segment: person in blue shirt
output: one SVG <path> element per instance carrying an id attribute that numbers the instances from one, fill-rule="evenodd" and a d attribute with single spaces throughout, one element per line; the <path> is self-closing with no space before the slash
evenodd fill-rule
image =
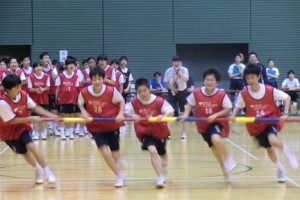
<path id="1" fill-rule="evenodd" d="M 159 92 L 166 91 L 166 84 L 162 78 L 161 77 L 161 73 L 157 71 L 153 74 L 154 79 L 153 77 L 150 82 L 150 86 L 151 92 Z"/>
<path id="2" fill-rule="evenodd" d="M 273 86 L 275 88 L 277 88 L 278 87 L 276 79 L 278 79 L 280 74 L 279 75 L 279 71 L 278 68 L 274 67 L 275 63 L 274 65 L 274 61 L 273 59 L 269 59 L 268 62 L 268 68 L 266 70 L 267 74 L 268 82 L 267 84 Z"/>

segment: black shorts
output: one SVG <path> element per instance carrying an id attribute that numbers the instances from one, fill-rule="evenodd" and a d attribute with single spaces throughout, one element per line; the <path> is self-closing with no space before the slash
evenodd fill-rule
<path id="1" fill-rule="evenodd" d="M 203 140 L 207 143 L 210 148 L 213 146 L 211 138 L 213 134 L 216 134 L 221 135 L 222 130 L 221 127 L 222 129 L 221 125 L 217 124 L 211 124 L 208 128 L 206 132 L 201 134 L 203 138 Z"/>
<path id="2" fill-rule="evenodd" d="M 186 99 L 188 95 L 188 93 L 186 89 L 182 91 L 178 91 L 175 95 L 172 95 L 171 90 L 168 91 L 168 101 L 172 106 L 175 111 L 178 104 L 179 107 L 179 112 L 182 113 L 184 112 L 185 105 L 187 104 L 187 100 Z"/>
<path id="3" fill-rule="evenodd" d="M 152 136 L 148 135 L 146 135 L 142 137 L 142 147 L 141 145 L 142 150 L 148 150 L 148 146 L 152 146 L 151 145 L 155 146 L 159 155 L 162 156 L 166 154 L 166 138 L 164 139 L 157 139 Z"/>
<path id="4" fill-rule="evenodd" d="M 119 146 L 119 131 L 117 130 L 115 131 L 100 133 L 91 133 L 98 147 L 99 148 L 104 145 L 108 145 L 109 146 L 111 151 L 118 151 L 120 147 Z"/>
<path id="5" fill-rule="evenodd" d="M 58 105 L 58 112 L 67 114 L 71 114 L 75 113 L 75 105 L 73 104 L 61 104 L 63 105 Z"/>
<path id="6" fill-rule="evenodd" d="M 32 139 L 30 134 L 29 131 L 25 131 L 20 135 L 19 139 L 13 140 L 8 140 L 4 142 L 14 151 L 14 152 L 19 154 L 23 154 L 27 153 L 27 149 L 26 145 L 31 142 L 32 142 Z"/>
<path id="7" fill-rule="evenodd" d="M 49 105 L 38 105 L 40 106 L 44 108 L 44 109 L 48 111 L 49 109 Z M 32 111 L 31 116 L 40 116 L 40 115 L 34 112 L 33 113 Z"/>
<path id="8" fill-rule="evenodd" d="M 259 146 L 266 148 L 272 147 L 271 146 L 269 142 L 268 136 L 269 134 L 273 134 L 277 135 L 277 130 L 276 125 L 272 124 L 273 125 L 269 125 L 261 134 L 255 136 L 256 141 L 257 141 Z"/>
<path id="9" fill-rule="evenodd" d="M 80 113 L 81 112 L 78 106 L 76 105 L 75 104 L 75 109 L 74 113 Z"/>
<path id="10" fill-rule="evenodd" d="M 55 95 L 49 94 L 48 93 L 49 106 L 49 110 L 56 110 L 57 108 L 56 104 Z"/>

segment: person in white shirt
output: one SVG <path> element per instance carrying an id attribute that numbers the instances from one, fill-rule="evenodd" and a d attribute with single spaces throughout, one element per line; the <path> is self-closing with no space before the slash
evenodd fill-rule
<path id="1" fill-rule="evenodd" d="M 297 102 L 297 113 L 299 116 L 300 112 L 300 101 L 298 99 L 298 95 L 296 90 L 299 90 L 300 88 L 299 82 L 297 78 L 295 78 L 295 74 L 293 70 L 289 70 L 287 73 L 288 78 L 286 78 L 283 82 L 281 88 L 292 98 L 290 99 L 294 102 Z"/>
<path id="2" fill-rule="evenodd" d="M 189 73 L 187 68 L 181 65 L 181 60 L 179 56 L 175 56 L 172 58 L 172 62 L 173 66 L 167 69 L 165 73 L 164 81 L 165 81 L 168 87 L 168 101 L 173 107 L 175 111 L 178 104 L 179 108 L 179 112 L 181 116 L 184 112 L 184 108 L 187 102 L 186 103 L 186 98 L 188 95 L 187 86 L 187 82 L 189 78 Z M 182 140 L 187 138 L 186 131 L 186 127 L 185 122 L 182 122 L 181 131 L 182 131 L 181 136 Z"/>
<path id="3" fill-rule="evenodd" d="M 266 84 L 273 86 L 275 88 L 277 88 L 278 87 L 276 79 L 278 79 L 280 74 L 279 75 L 279 71 L 278 68 L 274 67 L 275 64 L 273 59 L 269 59 L 268 62 L 268 68 L 266 70 L 268 81 L 268 83 Z"/>

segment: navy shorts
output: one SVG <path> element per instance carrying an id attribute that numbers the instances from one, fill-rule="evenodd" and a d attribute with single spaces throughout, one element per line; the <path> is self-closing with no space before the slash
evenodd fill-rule
<path id="1" fill-rule="evenodd" d="M 8 140 L 4 142 L 14 151 L 14 152 L 19 154 L 23 154 L 27 153 L 27 148 L 26 146 L 27 144 L 32 142 L 32 139 L 30 134 L 29 131 L 24 131 L 20 136 L 18 139 L 14 140 Z"/>
<path id="2" fill-rule="evenodd" d="M 166 154 L 166 138 L 164 139 L 157 139 L 152 136 L 148 135 L 146 135 L 142 137 L 142 147 L 141 145 L 142 150 L 148 150 L 148 146 L 152 146 L 151 145 L 155 146 L 159 155 L 162 156 Z"/>
<path id="3" fill-rule="evenodd" d="M 74 113 L 81 113 L 81 112 L 78 106 L 76 105 L 75 104 L 75 109 Z"/>
<path id="4" fill-rule="evenodd" d="M 58 105 L 58 112 L 66 114 L 71 114 L 75 113 L 75 105 L 73 104 L 61 104 L 63 105 Z"/>
<path id="5" fill-rule="evenodd" d="M 119 131 L 117 130 L 115 131 L 99 133 L 91 133 L 98 147 L 99 148 L 104 145 L 108 145 L 109 146 L 111 151 L 118 151 L 120 147 L 119 144 Z"/>
<path id="6" fill-rule="evenodd" d="M 216 134 L 221 135 L 222 129 L 221 130 L 221 125 L 217 124 L 211 124 L 208 128 L 206 132 L 201 134 L 203 138 L 203 140 L 207 143 L 209 147 L 212 147 L 213 146 L 211 138 L 213 134 Z"/>
<path id="7" fill-rule="evenodd" d="M 276 125 L 272 124 L 273 125 L 269 125 L 261 134 L 255 136 L 256 141 L 257 141 L 259 146 L 266 148 L 272 147 L 271 146 L 269 142 L 268 136 L 269 134 L 273 134 L 277 135 L 277 130 Z"/>
<path id="8" fill-rule="evenodd" d="M 171 104 L 174 110 L 176 110 L 178 105 L 179 107 L 179 112 L 182 113 L 184 112 L 185 106 L 187 104 L 187 100 L 186 99 L 188 95 L 188 93 L 186 89 L 182 91 L 178 91 L 175 95 L 172 95 L 171 90 L 168 91 L 168 98 L 167 98 L 169 103 Z"/>
<path id="9" fill-rule="evenodd" d="M 49 108 L 49 110 L 56 110 L 57 108 L 56 104 L 55 95 L 49 94 L 48 94 Z"/>

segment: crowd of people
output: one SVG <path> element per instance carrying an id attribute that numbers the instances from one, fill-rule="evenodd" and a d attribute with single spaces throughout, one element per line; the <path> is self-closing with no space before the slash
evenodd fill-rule
<path id="1" fill-rule="evenodd" d="M 165 186 L 165 176 L 168 170 L 168 158 L 166 148 L 166 141 L 170 134 L 170 129 L 166 122 L 150 123 L 144 119 L 152 116 L 160 118 L 173 116 L 175 109 L 181 118 L 181 139 L 187 139 L 186 124 L 185 119 L 193 112 L 193 116 L 206 118 L 206 121 L 196 122 L 197 131 L 211 149 L 222 170 L 226 181 L 230 181 L 230 173 L 236 166 L 234 159 L 229 156 L 222 139 L 228 137 L 230 128 L 228 121 L 218 121 L 218 118 L 227 116 L 234 107 L 230 120 L 234 122 L 235 117 L 240 110 L 246 108 L 246 117 L 279 117 L 281 122 L 275 123 L 250 123 L 246 124 L 249 134 L 255 138 L 261 147 L 265 148 L 270 159 L 278 168 L 278 182 L 285 182 L 285 171 L 276 154 L 274 148 L 283 152 L 292 168 L 298 168 L 297 159 L 277 137 L 277 133 L 282 129 L 283 123 L 287 118 L 291 97 L 286 93 L 276 88 L 276 79 L 279 75 L 278 69 L 274 68 L 274 60 L 269 60 L 268 70 L 258 61 L 256 53 L 249 53 L 249 63 L 246 67 L 242 62 L 243 57 L 240 53 L 235 56 L 235 64 L 230 66 L 228 72 L 231 79 L 231 89 L 240 91 L 237 96 L 234 105 L 225 91 L 217 87 L 221 79 L 220 72 L 214 68 L 209 68 L 203 72 L 203 85 L 198 88 L 194 88 L 193 80 L 189 74 L 188 68 L 184 67 L 180 57 L 176 56 L 172 57 L 172 66 L 166 70 L 163 81 L 160 72 L 155 72 L 151 82 L 144 78 L 138 78 L 135 82 L 136 96 L 128 98 L 133 77 L 127 66 L 128 60 L 127 56 L 122 56 L 117 60 L 112 60 L 109 64 L 107 55 L 101 55 L 96 58 L 90 57 L 82 62 L 83 68 L 80 69 L 80 63 L 73 56 L 68 56 L 62 66 L 57 61 L 51 61 L 49 53 L 44 52 L 40 54 L 40 62 L 34 63 L 31 68 L 29 57 L 24 57 L 20 66 L 17 58 L 11 57 L 9 62 L 1 61 L 1 74 L 0 126 L 5 127 L 0 130 L 0 138 L 17 153 L 22 154 L 27 162 L 36 168 L 36 183 L 43 183 L 42 172 L 45 171 L 48 183 L 55 183 L 56 179 L 43 157 L 31 139 L 47 139 L 47 127 L 39 116 L 52 117 L 54 121 L 49 123 L 49 133 L 58 136 L 63 140 L 70 139 L 75 139 L 75 134 L 82 136 L 90 132 L 97 145 L 105 161 L 116 177 L 115 187 L 123 187 L 126 182 L 121 170 L 127 163 L 121 159 L 119 141 L 120 127 L 124 126 L 124 117 L 132 117 L 134 121 L 134 128 L 137 137 L 142 144 L 142 149 L 149 151 L 152 165 L 158 176 L 156 185 L 159 189 Z M 86 124 L 62 123 L 57 120 L 61 117 L 76 117 L 84 117 Z M 297 89 L 292 84 L 295 79 L 291 70 L 287 80 L 282 84 L 285 90 Z M 116 121 L 105 121 L 99 122 L 89 121 L 94 117 L 113 117 Z M 282 114 L 276 105 L 274 101 L 284 101 L 284 110 Z M 155 92 L 168 94 L 161 97 L 150 92 Z"/>

